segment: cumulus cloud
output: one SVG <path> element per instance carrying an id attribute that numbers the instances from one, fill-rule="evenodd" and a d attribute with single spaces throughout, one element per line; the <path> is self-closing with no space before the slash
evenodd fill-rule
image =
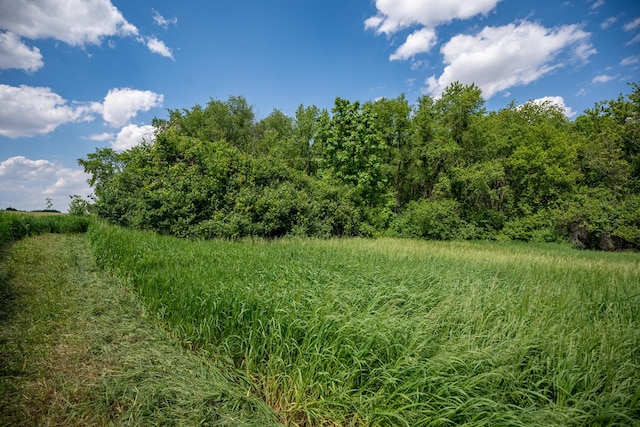
<path id="1" fill-rule="evenodd" d="M 111 140 L 114 138 L 114 133 L 105 132 L 104 133 L 89 135 L 88 139 L 101 142 Z"/>
<path id="2" fill-rule="evenodd" d="M 572 117 L 576 114 L 570 107 L 566 106 L 564 98 L 560 96 L 548 96 L 528 101 L 534 104 L 541 105 L 545 105 L 549 104 L 558 107 L 568 119 Z"/>
<path id="3" fill-rule="evenodd" d="M 155 128 L 150 125 L 140 125 L 130 124 L 125 126 L 117 133 L 112 133 L 106 132 L 89 136 L 88 139 L 100 142 L 108 142 L 111 147 L 112 148 L 118 151 L 126 150 L 140 144 L 144 141 L 151 142 L 155 140 Z"/>
<path id="4" fill-rule="evenodd" d="M 37 47 L 29 47 L 17 36 L 10 32 L 0 32 L 0 69 L 22 69 L 32 73 L 43 67 L 43 60 L 40 51 Z"/>
<path id="5" fill-rule="evenodd" d="M 117 88 L 109 91 L 105 97 L 102 106 L 102 113 L 103 119 L 113 127 L 120 127 L 125 125 L 140 112 L 144 112 L 156 107 L 162 106 L 163 100 L 163 95 L 148 91 L 126 88 L 119 89 Z"/>
<path id="6" fill-rule="evenodd" d="M 93 103 L 86 104 L 70 103 L 47 87 L 34 87 L 22 85 L 17 87 L 0 84 L 0 104 L 4 106 L 0 111 L 0 135 L 12 138 L 50 133 L 61 125 L 66 123 L 93 120 L 97 105 Z"/>
<path id="7" fill-rule="evenodd" d="M 416 25 L 432 28 L 437 27 L 439 24 L 449 22 L 456 19 L 467 19 L 480 14 L 486 14 L 495 8 L 499 0 L 476 0 L 472 1 L 466 0 L 376 0 L 376 6 L 378 13 L 365 21 L 365 28 L 374 29 L 377 33 L 392 34 L 402 29 Z"/>
<path id="8" fill-rule="evenodd" d="M 17 87 L 0 84 L 0 103 L 3 107 L 0 111 L 0 135 L 11 138 L 24 137 L 50 133 L 63 124 L 77 122 L 86 122 L 94 120 L 97 115 L 101 114 L 105 122 L 114 127 L 123 127 L 140 112 L 144 112 L 156 107 L 160 107 L 163 102 L 163 95 L 148 91 L 126 88 L 110 90 L 105 97 L 103 103 L 68 101 L 47 87 L 33 87 L 24 85 Z M 105 134 L 98 136 L 94 135 L 90 139 L 102 138 Z"/>
<path id="9" fill-rule="evenodd" d="M 43 0 L 27 2 L 20 0 L 3 0 L 0 4 L 0 28 L 6 29 L 19 36 L 30 39 L 54 38 L 73 46 L 99 45 L 103 38 L 110 36 L 129 36 L 138 34 L 138 29 L 126 20 L 118 9 L 112 5 L 110 0 Z"/>
<path id="10" fill-rule="evenodd" d="M 145 43 L 149 50 L 162 56 L 172 59 L 174 59 L 172 50 L 166 46 L 164 42 L 153 37 L 151 37 L 146 39 Z"/>
<path id="11" fill-rule="evenodd" d="M 0 30 L 6 30 L 4 44 L 19 49 L 18 51 L 3 48 L 3 40 L 0 39 L 0 70 L 7 61 L 11 66 L 6 68 L 21 68 L 32 71 L 42 67 L 42 59 L 38 48 L 30 48 L 22 42 L 20 38 L 33 40 L 50 38 L 64 42 L 72 46 L 100 45 L 104 39 L 111 37 L 134 37 L 140 42 L 146 45 L 150 51 L 173 59 L 171 50 L 161 41 L 154 37 L 141 36 L 137 27 L 126 20 L 120 11 L 108 0 L 41 0 L 35 1 L 13 0 L 2 0 L 0 4 Z M 154 20 L 159 25 L 166 26 L 177 23 L 177 18 L 167 20 L 155 11 Z M 108 40 L 109 45 L 113 47 L 113 40 Z M 7 59 L 7 52 L 14 52 Z M 15 59 L 17 54 L 21 60 Z"/>
<path id="12" fill-rule="evenodd" d="M 47 196 L 52 199 L 53 208 L 62 211 L 66 211 L 70 200 L 69 196 L 75 194 L 86 196 L 92 193 L 86 181 L 90 177 L 80 169 L 70 169 L 48 160 L 41 159 L 32 160 L 22 156 L 15 156 L 0 162 L 0 208 L 12 207 L 25 210 L 45 209 Z"/>
<path id="13" fill-rule="evenodd" d="M 390 56 L 389 60 L 403 60 L 411 58 L 420 53 L 426 53 L 437 43 L 437 36 L 435 30 L 428 28 L 424 28 L 419 30 L 418 30 L 408 36 L 404 44 L 403 44 L 397 49 L 395 53 Z"/>
<path id="14" fill-rule="evenodd" d="M 123 127 L 117 135 L 115 139 L 111 144 L 112 148 L 119 151 L 125 150 L 140 144 L 144 140 L 151 143 L 155 138 L 154 127 L 150 125 L 137 126 L 137 125 L 132 124 Z"/>
<path id="15" fill-rule="evenodd" d="M 446 65 L 440 77 L 432 76 L 427 79 L 427 93 L 438 97 L 447 86 L 456 81 L 467 84 L 474 83 L 482 89 L 484 97 L 489 98 L 498 92 L 515 86 L 527 84 L 566 64 L 557 60 L 561 53 L 565 61 L 587 61 L 590 55 L 596 52 L 589 40 L 590 34 L 583 31 L 578 25 L 570 25 L 549 29 L 538 24 L 525 21 L 517 25 L 511 24 L 499 27 L 486 27 L 475 35 L 466 35 L 462 34 L 455 36 L 440 48 Z"/>

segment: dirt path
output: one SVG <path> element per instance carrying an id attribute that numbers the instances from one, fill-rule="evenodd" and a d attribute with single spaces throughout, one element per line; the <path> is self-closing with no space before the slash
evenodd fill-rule
<path id="1" fill-rule="evenodd" d="M 224 367 L 215 365 L 208 359 L 186 351 L 159 326 L 122 282 L 96 269 L 83 235 L 44 235 L 14 243 L 0 259 L 0 425 L 21 426 L 56 425 L 64 426 L 83 425 L 277 425 L 274 415 L 263 402 L 252 395 L 248 386 L 224 375 Z"/>

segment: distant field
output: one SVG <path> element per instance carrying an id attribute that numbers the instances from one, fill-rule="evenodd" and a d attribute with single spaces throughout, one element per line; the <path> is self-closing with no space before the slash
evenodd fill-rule
<path id="1" fill-rule="evenodd" d="M 6 243 L 26 237 L 33 236 L 45 233 L 82 233 L 86 231 L 90 220 L 88 216 L 80 216 L 65 214 L 45 212 L 0 211 L 0 244 Z"/>
<path id="2" fill-rule="evenodd" d="M 456 425 L 525 426 L 631 425 L 640 423 L 640 253 L 580 252 L 565 246 L 462 242 L 431 242 L 388 239 L 371 240 L 189 241 L 126 230 L 98 223 L 90 225 L 88 236 L 98 264 L 129 280 L 145 303 L 185 346 L 211 355 L 252 380 L 253 393 L 263 397 L 284 423 L 306 425 L 395 425 L 418 426 Z"/>

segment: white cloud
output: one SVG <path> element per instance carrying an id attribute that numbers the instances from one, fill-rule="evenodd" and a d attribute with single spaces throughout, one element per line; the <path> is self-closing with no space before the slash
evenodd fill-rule
<path id="1" fill-rule="evenodd" d="M 427 62 L 422 60 L 414 60 L 412 61 L 411 62 L 411 67 L 410 67 L 412 71 L 416 71 L 420 69 L 422 67 L 427 65 Z"/>
<path id="2" fill-rule="evenodd" d="M 8 30 L 19 36 L 31 39 L 53 38 L 62 41 L 72 46 L 99 45 L 103 38 L 111 36 L 130 36 L 138 34 L 138 29 L 126 20 L 118 9 L 108 0 L 43 0 L 35 1 L 13 0 L 3 0 L 0 4 L 0 28 Z"/>
<path id="3" fill-rule="evenodd" d="M 25 70 L 29 72 L 34 72 L 43 67 L 42 55 L 37 47 L 30 47 L 23 43 L 18 36 L 10 32 L 0 32 L 0 69 L 8 69 L 12 68 Z"/>
<path id="4" fill-rule="evenodd" d="M 377 33 L 392 34 L 402 29 L 416 25 L 432 28 L 455 19 L 467 19 L 480 14 L 486 14 L 495 8 L 499 0 L 476 0 L 472 1 L 466 0 L 376 0 L 377 15 L 369 18 L 365 21 L 365 28 L 374 29 Z"/>
<path id="5" fill-rule="evenodd" d="M 404 44 L 399 47 L 394 54 L 390 55 L 390 60 L 403 60 L 411 58 L 417 54 L 427 52 L 437 43 L 437 36 L 435 30 L 428 28 L 423 28 L 416 31 L 408 36 Z"/>
<path id="6" fill-rule="evenodd" d="M 599 75 L 595 77 L 592 79 L 592 83 L 605 83 L 615 79 L 615 76 L 612 76 L 604 74 L 603 75 Z"/>
<path id="7" fill-rule="evenodd" d="M 17 157 L 12 157 L 0 163 L 0 178 L 15 177 L 21 181 L 28 181 L 30 182 L 45 179 L 50 179 L 54 177 L 56 172 L 55 164 L 47 160 L 32 160 L 28 159 L 23 156 L 15 156 Z"/>
<path id="8" fill-rule="evenodd" d="M 33 40 L 51 38 L 62 41 L 72 46 L 100 45 L 105 38 L 114 37 L 136 37 L 138 41 L 146 45 L 150 51 L 173 59 L 172 51 L 161 41 L 154 37 L 139 36 L 138 28 L 126 20 L 118 9 L 108 0 L 40 0 L 36 1 L 14 0 L 2 0 L 0 4 L 0 30 L 8 30 L 9 38 L 4 43 L 9 43 L 9 47 L 19 48 L 19 51 L 3 49 L 0 39 L 0 70 L 6 61 L 11 60 L 10 64 L 15 64 L 17 54 L 23 61 L 5 68 L 21 68 L 33 71 L 43 66 L 38 48 L 30 48 L 20 41 L 20 37 Z M 157 24 L 165 26 L 177 23 L 177 18 L 167 20 L 155 11 L 154 19 Z M 116 44 L 111 40 L 107 40 L 108 45 L 113 48 Z M 13 52 L 8 58 L 6 52 Z M 25 66 L 24 60 L 29 60 Z"/>
<path id="9" fill-rule="evenodd" d="M 520 85 L 525 85 L 566 64 L 557 60 L 561 53 L 565 61 L 587 61 L 589 56 L 596 52 L 588 40 L 590 36 L 576 25 L 570 25 L 549 29 L 538 24 L 525 21 L 517 25 L 511 24 L 499 27 L 486 27 L 475 35 L 456 35 L 440 48 L 446 67 L 440 77 L 432 76 L 427 79 L 427 93 L 438 97 L 449 84 L 457 81 L 467 84 L 475 83 L 482 89 L 484 97 L 489 98 L 499 91 Z"/>
<path id="10" fill-rule="evenodd" d="M 634 56 L 630 56 L 625 58 L 621 60 L 620 65 L 625 66 L 631 65 L 635 64 L 640 63 L 640 55 L 636 55 Z"/>
<path id="11" fill-rule="evenodd" d="M 628 42 L 627 41 L 626 45 L 631 45 L 636 43 L 640 41 L 640 34 L 638 34 L 632 39 Z"/>
<path id="12" fill-rule="evenodd" d="M 633 30 L 639 26 L 640 26 L 640 17 L 637 17 L 632 21 L 624 25 L 624 27 L 623 27 L 625 31 L 629 31 Z"/>
<path id="13" fill-rule="evenodd" d="M 598 0 L 594 1 L 591 7 L 591 9 L 595 9 L 602 6 L 605 3 L 604 0 Z"/>
<path id="14" fill-rule="evenodd" d="M 160 26 L 166 29 L 170 25 L 177 25 L 178 20 L 176 16 L 170 19 L 164 18 L 159 12 L 154 9 L 152 9 L 153 17 L 155 23 Z"/>
<path id="15" fill-rule="evenodd" d="M 89 177 L 83 170 L 66 168 L 48 160 L 41 159 L 37 160 L 32 160 L 22 156 L 7 158 L 0 163 L 0 208 L 5 209 L 9 207 L 26 210 L 45 209 L 47 196 L 52 199 L 53 208 L 62 211 L 67 211 L 70 200 L 69 196 L 75 194 L 86 196 L 92 193 L 86 181 Z"/>
<path id="16" fill-rule="evenodd" d="M 602 29 L 606 29 L 610 27 L 617 22 L 617 18 L 615 17 L 609 17 L 609 18 L 602 22 L 600 26 Z"/>
<path id="17" fill-rule="evenodd" d="M 140 112 L 148 111 L 152 108 L 161 106 L 163 102 L 163 95 L 155 93 L 151 91 L 145 91 L 127 88 L 117 89 L 117 88 L 109 91 L 105 97 L 102 109 L 103 119 L 113 127 L 120 127 L 125 125 Z"/>
<path id="18" fill-rule="evenodd" d="M 112 140 L 114 138 L 114 134 L 113 133 L 103 132 L 105 133 L 98 134 L 94 134 L 89 136 L 88 139 L 95 141 L 99 141 L 99 142 Z"/>
<path id="19" fill-rule="evenodd" d="M 151 52 L 159 54 L 163 56 L 174 60 L 172 50 L 165 45 L 164 42 L 153 37 L 149 37 L 145 43 Z"/>
<path id="20" fill-rule="evenodd" d="M 567 118 L 573 117 L 576 113 L 569 107 L 565 105 L 564 97 L 559 96 L 548 96 L 528 101 L 534 104 L 541 105 L 545 105 L 549 104 L 558 107 L 563 113 Z"/>
<path id="21" fill-rule="evenodd" d="M 17 87 L 0 84 L 0 104 L 4 106 L 0 111 L 0 135 L 12 138 L 50 133 L 64 123 L 93 120 L 93 114 L 97 108 L 97 104 L 86 104 L 70 103 L 47 87 L 32 87 L 24 85 Z"/>
<path id="22" fill-rule="evenodd" d="M 125 126 L 121 129 L 116 138 L 111 144 L 112 148 L 119 151 L 128 149 L 139 144 L 144 140 L 151 143 L 155 138 L 154 127 L 150 125 L 139 126 L 133 124 Z"/>
<path id="23" fill-rule="evenodd" d="M 163 102 L 163 95 L 148 91 L 126 88 L 110 90 L 104 98 L 104 103 L 92 102 L 70 102 L 54 92 L 49 87 L 33 87 L 24 85 L 17 87 L 0 84 L 0 103 L 3 107 L 0 111 L 0 135 L 11 138 L 26 137 L 50 133 L 63 124 L 77 122 L 86 122 L 94 120 L 97 114 L 101 114 L 104 120 L 113 127 L 121 127 L 125 125 L 140 112 L 148 111 L 152 108 L 161 106 Z M 90 139 L 103 138 L 105 134 L 91 136 Z"/>

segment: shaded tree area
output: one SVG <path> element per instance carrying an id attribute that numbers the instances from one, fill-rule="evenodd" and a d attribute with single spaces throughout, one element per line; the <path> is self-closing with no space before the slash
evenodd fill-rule
<path id="1" fill-rule="evenodd" d="M 423 95 L 413 106 L 403 97 L 364 102 L 336 99 L 331 111 L 300 105 L 292 118 L 277 109 L 259 121 L 245 98 L 232 96 L 226 101 L 212 100 L 204 107 L 169 111 L 167 119 L 154 119 L 155 138 L 121 153 L 103 147 L 80 161 L 95 192 L 94 213 L 117 224 L 193 238 L 279 237 L 289 235 L 325 237 L 386 235 L 438 239 L 493 239 L 535 241 L 569 241 L 580 248 L 613 249 L 640 248 L 640 86 L 633 82 L 630 94 L 598 103 L 571 122 L 556 105 L 533 102 L 518 106 L 513 103 L 498 111 L 487 112 L 479 87 L 454 83 L 437 99 Z"/>

